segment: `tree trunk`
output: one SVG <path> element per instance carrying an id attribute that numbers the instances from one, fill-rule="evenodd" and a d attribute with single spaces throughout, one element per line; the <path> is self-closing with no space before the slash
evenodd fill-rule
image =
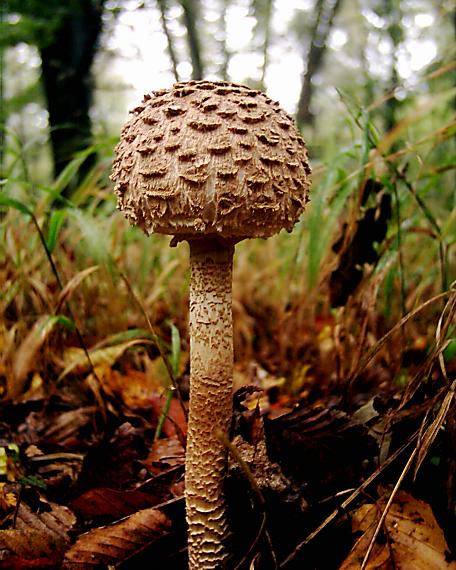
<path id="1" fill-rule="evenodd" d="M 175 48 L 174 39 L 168 27 L 167 8 L 167 0 L 157 0 L 160 12 L 160 15 L 163 33 L 165 34 L 167 41 L 167 46 L 172 66 L 174 77 L 177 83 L 180 81 L 178 70 L 177 68 L 178 64 L 178 60 Z"/>
<path id="2" fill-rule="evenodd" d="M 392 45 L 392 51 L 389 84 L 387 88 L 388 97 L 385 106 L 385 129 L 387 132 L 393 129 L 397 121 L 397 112 L 399 105 L 398 101 L 395 96 L 395 91 L 399 82 L 399 78 L 397 68 L 397 54 L 399 46 L 403 38 L 402 25 L 402 17 L 399 4 L 396 0 L 383 0 L 383 7 L 384 13 L 388 21 L 387 32 Z"/>
<path id="3" fill-rule="evenodd" d="M 49 116 L 50 135 L 54 161 L 54 172 L 57 177 L 73 158 L 75 153 L 87 147 L 91 142 L 92 136 L 91 121 L 89 113 L 92 96 L 92 87 L 90 71 L 97 47 L 97 43 L 102 27 L 102 11 L 104 0 L 79 0 L 78 9 L 63 17 L 53 37 L 52 42 L 41 48 L 42 74 Z M 71 188 L 76 186 L 91 168 L 96 157 L 92 155 L 81 166 L 76 180 L 71 181 L 73 186 L 65 188 L 64 195 L 69 195 Z"/>
<path id="4" fill-rule="evenodd" d="M 307 63 L 303 78 L 302 86 L 298 103 L 296 118 L 299 128 L 306 124 L 310 125 L 313 124 L 314 116 L 311 110 L 311 104 L 313 93 L 313 85 L 312 80 L 315 75 L 322 67 L 327 47 L 327 41 L 334 22 L 334 19 L 341 5 L 341 0 L 317 0 L 315 8 L 316 16 L 312 32 L 310 46 L 307 57 Z"/>
<path id="5" fill-rule="evenodd" d="M 204 74 L 204 70 L 201 55 L 201 45 L 197 27 L 197 24 L 199 12 L 199 5 L 198 0 L 181 0 L 181 4 L 184 12 L 184 19 L 187 32 L 187 38 L 189 49 L 192 66 L 192 79 L 197 80 L 203 79 Z"/>
<path id="6" fill-rule="evenodd" d="M 269 51 L 271 39 L 272 25 L 273 0 L 256 0 L 255 5 L 255 13 L 257 21 L 256 29 L 261 38 L 261 43 L 262 61 L 260 83 L 260 88 L 265 90 L 265 80 L 267 69 L 269 62 Z"/>
<path id="7" fill-rule="evenodd" d="M 231 54 L 228 48 L 227 41 L 226 13 L 229 5 L 229 0 L 221 0 L 221 12 L 219 20 L 218 19 L 219 25 L 218 30 L 221 38 L 219 42 L 222 59 L 219 72 L 222 79 L 227 81 L 229 77 L 228 71 L 231 57 Z"/>

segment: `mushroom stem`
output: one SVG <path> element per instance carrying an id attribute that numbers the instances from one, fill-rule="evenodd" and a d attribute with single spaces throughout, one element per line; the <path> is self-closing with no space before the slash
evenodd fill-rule
<path id="1" fill-rule="evenodd" d="M 209 238 L 189 241 L 191 274 L 190 293 L 190 344 L 191 372 L 185 483 L 187 521 L 189 530 L 188 541 L 189 567 L 194 570 L 222 568 L 228 557 L 227 541 L 228 525 L 224 493 L 224 483 L 227 460 L 227 453 L 223 444 L 217 436 L 217 432 L 228 433 L 232 415 L 233 341 L 232 318 L 232 265 L 234 246 L 223 244 L 218 239 Z"/>

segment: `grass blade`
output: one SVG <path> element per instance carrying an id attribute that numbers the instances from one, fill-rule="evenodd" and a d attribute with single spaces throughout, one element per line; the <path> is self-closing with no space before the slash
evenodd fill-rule
<path id="1" fill-rule="evenodd" d="M 180 335 L 179 331 L 175 325 L 171 322 L 171 353 L 170 362 L 174 377 L 176 379 L 179 375 L 180 362 L 181 354 L 181 348 Z"/>
<path id="2" fill-rule="evenodd" d="M 66 212 L 63 208 L 59 210 L 54 210 L 51 215 L 49 222 L 48 233 L 46 241 L 47 246 L 51 254 L 55 248 L 60 230 L 65 220 L 66 216 Z"/>

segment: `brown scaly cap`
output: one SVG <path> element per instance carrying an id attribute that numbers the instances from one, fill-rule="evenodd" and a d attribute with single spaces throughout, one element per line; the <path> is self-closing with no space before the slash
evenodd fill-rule
<path id="1" fill-rule="evenodd" d="M 304 142 L 289 115 L 263 93 L 246 87 L 227 82 L 190 81 L 176 84 L 170 89 L 157 91 L 145 96 L 142 104 L 132 111 L 133 116 L 124 126 L 116 152 L 112 174 L 119 207 L 132 224 L 138 225 L 148 234 L 156 232 L 174 235 L 183 239 L 207 235 L 215 235 L 234 240 L 252 237 L 268 237 L 284 228 L 291 230 L 308 201 L 310 167 Z"/>

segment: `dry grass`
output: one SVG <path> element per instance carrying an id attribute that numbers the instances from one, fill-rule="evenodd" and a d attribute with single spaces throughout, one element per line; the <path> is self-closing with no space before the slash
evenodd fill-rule
<path id="1" fill-rule="evenodd" d="M 453 118 L 443 111 L 431 118 L 420 110 L 419 121 L 410 122 L 406 117 L 393 132 L 380 140 L 370 119 L 360 123 L 361 113 L 352 120 L 359 125 L 359 141 L 324 164 L 314 163 L 314 186 L 309 210 L 291 234 L 283 233 L 267 240 L 244 241 L 236 247 L 234 283 L 235 353 L 241 367 L 254 360 L 274 374 L 287 376 L 289 390 L 296 394 L 307 394 L 312 383 L 323 389 L 346 391 L 364 356 L 403 317 L 434 296 L 448 289 L 454 275 L 456 212 L 452 191 L 451 138 L 455 128 Z M 12 162 L 10 176 L 4 184 L 0 250 L 0 340 L 5 354 L 12 353 L 22 344 L 31 328 L 43 317 L 61 313 L 75 322 L 87 348 L 111 339 L 122 341 L 134 330 L 147 331 L 147 325 L 122 276 L 129 282 L 153 324 L 159 328 L 165 344 L 170 341 L 169 322 L 177 325 L 185 352 L 187 348 L 188 251 L 185 243 L 170 249 L 167 236 L 145 236 L 130 226 L 116 210 L 110 187 L 106 187 L 111 155 L 102 145 L 96 148 L 106 150 L 94 171 L 75 193 L 72 202 L 53 212 L 50 205 L 80 162 L 80 156 L 50 188 L 35 186 L 24 168 L 27 156 Z M 330 307 L 330 277 L 350 245 L 360 239 L 356 231 L 368 208 L 379 207 L 375 193 L 363 204 L 366 185 L 372 181 L 391 197 L 393 206 L 386 237 L 374 245 L 379 257 L 374 263 L 361 265 L 362 280 L 342 308 Z M 405 385 L 414 372 L 406 363 L 410 352 L 415 350 L 420 360 L 430 348 L 442 305 L 432 304 L 403 326 L 391 342 L 398 350 L 384 348 L 362 375 L 385 387 L 405 375 Z M 61 351 L 78 343 L 75 333 L 56 322 L 46 341 L 47 350 Z M 447 96 L 441 95 L 429 99 L 426 109 L 430 112 L 440 108 Z M 336 241 L 343 244 L 337 254 L 332 250 Z M 448 327 L 446 341 L 454 334 L 454 328 Z M 454 353 L 454 340 L 445 352 Z M 69 306 L 62 302 L 62 287 Z M 408 117 L 417 115 L 412 108 Z"/>

